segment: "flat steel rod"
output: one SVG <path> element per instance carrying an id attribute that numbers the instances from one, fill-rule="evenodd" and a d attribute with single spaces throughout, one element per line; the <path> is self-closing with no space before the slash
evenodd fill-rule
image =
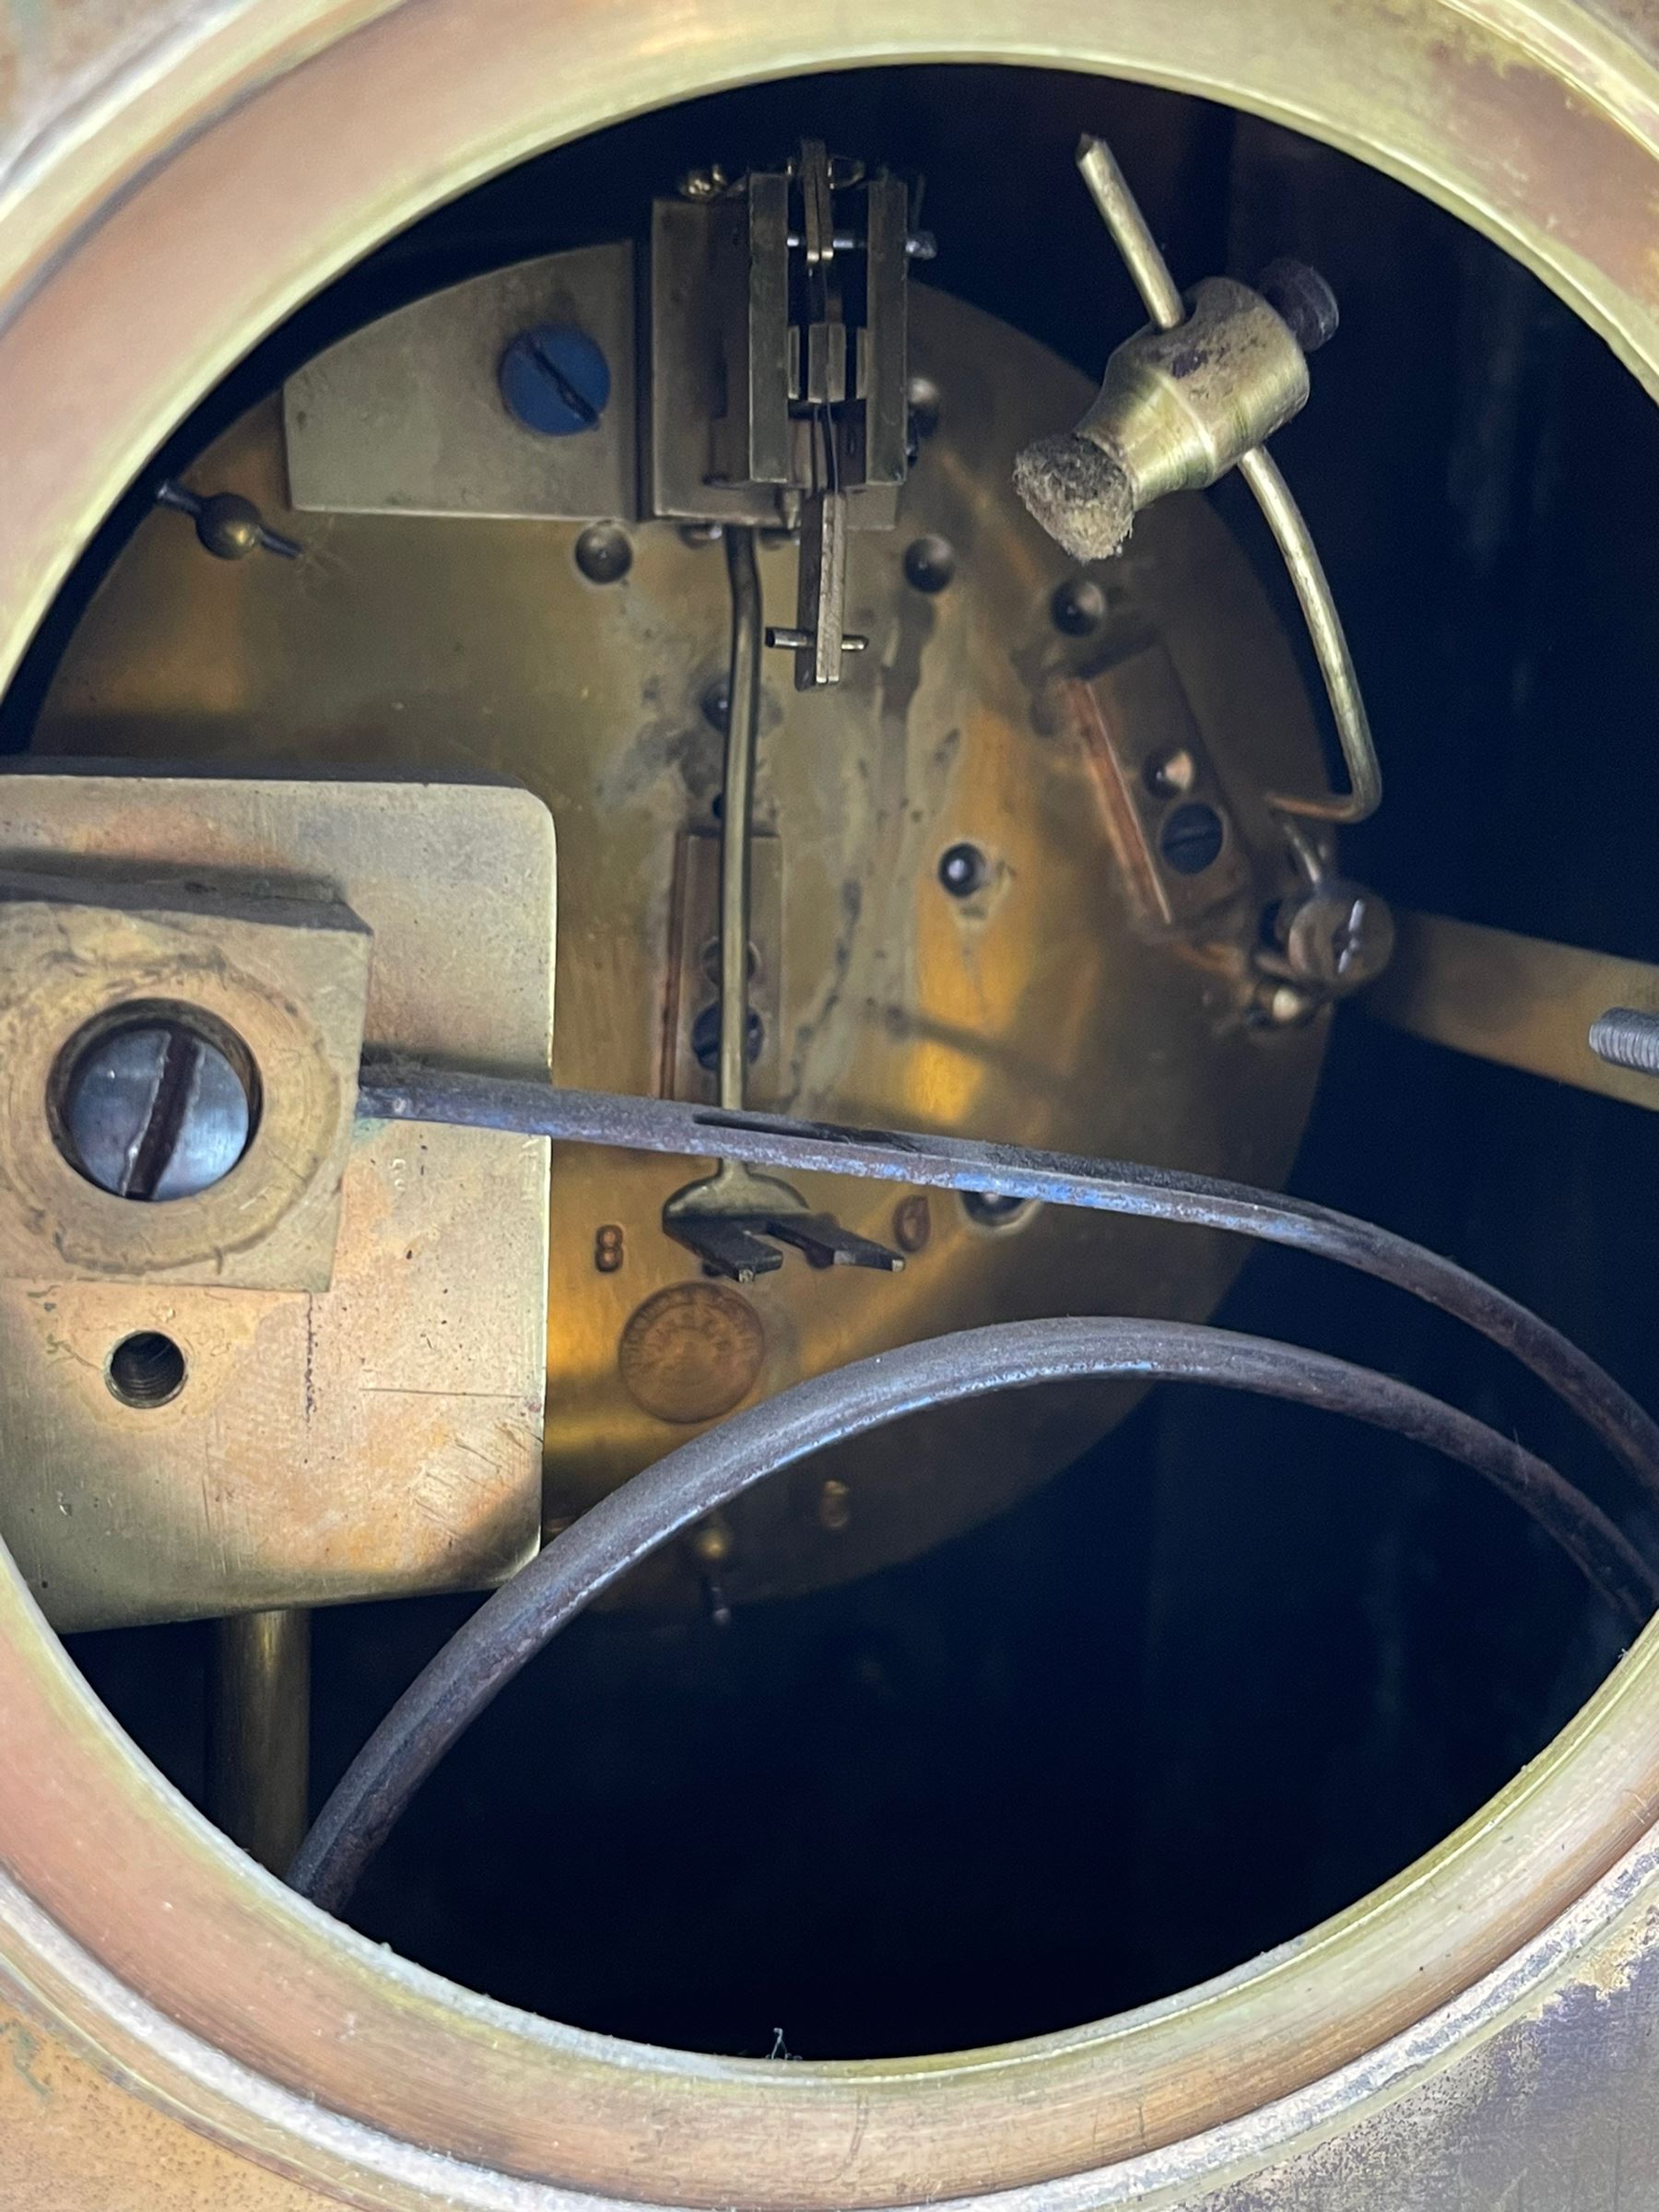
<path id="1" fill-rule="evenodd" d="M 1194 1174 L 935 1135 L 864 1131 L 750 1112 L 740 1115 L 677 1101 L 561 1089 L 541 1083 L 418 1066 L 365 1064 L 359 1087 L 359 1117 L 489 1128 L 670 1156 L 724 1159 L 766 1169 L 851 1174 L 912 1185 L 1002 1195 L 1224 1230 L 1307 1252 L 1388 1282 L 1455 1317 L 1517 1358 L 1572 1407 L 1653 1497 L 1659 1500 L 1659 1426 L 1614 1378 L 1540 1316 L 1465 1268 L 1383 1228 L 1296 1197 Z"/>
<path id="2" fill-rule="evenodd" d="M 1659 966 L 1430 913 L 1397 909 L 1395 952 L 1387 969 L 1358 1002 L 1370 1018 L 1452 1050 L 1651 1111 L 1659 1111 L 1659 1081 L 1625 1059 L 1604 1057 L 1592 1042 L 1593 1033 L 1613 1010 L 1627 1009 L 1640 1020 L 1659 1018 Z"/>
<path id="3" fill-rule="evenodd" d="M 722 1108 L 741 1110 L 746 1093 L 747 1057 L 752 814 L 760 692 L 762 609 L 753 529 L 727 524 L 724 540 L 731 602 L 731 641 L 720 855 L 720 1018 L 717 1094 Z"/>
<path id="4" fill-rule="evenodd" d="M 287 1869 L 305 1832 L 309 1818 L 311 1667 L 311 1615 L 306 1609 L 286 1608 L 229 1618 L 216 1621 L 209 1705 L 209 1811 L 218 1824 L 246 1853 L 275 1873 Z"/>

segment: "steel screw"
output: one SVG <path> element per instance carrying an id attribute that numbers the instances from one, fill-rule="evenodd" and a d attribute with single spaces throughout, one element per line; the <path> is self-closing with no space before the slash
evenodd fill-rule
<path id="1" fill-rule="evenodd" d="M 907 548 L 903 559 L 903 571 L 908 582 L 917 591 L 930 595 L 944 592 L 952 582 L 956 568 L 956 553 L 947 539 L 936 535 L 927 535 L 914 540 Z"/>
<path id="2" fill-rule="evenodd" d="M 713 1074 L 718 1066 L 721 1026 L 721 1012 L 718 1005 L 704 1006 L 693 1021 L 690 1041 L 692 1054 L 699 1066 L 708 1073 Z M 746 1028 L 746 1043 L 747 1061 L 751 1065 L 758 1062 L 764 1048 L 765 1030 L 761 1014 L 752 1006 L 748 1009 Z"/>
<path id="3" fill-rule="evenodd" d="M 498 373 L 501 397 L 510 413 L 525 428 L 540 435 L 563 438 L 596 429 L 611 396 L 611 371 L 604 351 L 587 333 L 572 325 L 542 324 L 522 333 L 511 341 L 501 358 Z"/>
<path id="4" fill-rule="evenodd" d="M 1591 1051 L 1609 1065 L 1652 1076 L 1659 1076 L 1659 1016 L 1627 1007 L 1614 1007 L 1592 1023 L 1588 1040 Z"/>
<path id="5" fill-rule="evenodd" d="M 1226 840 L 1226 823 L 1217 809 L 1200 801 L 1189 801 L 1176 807 L 1165 821 L 1159 838 L 1159 853 L 1168 866 L 1182 877 L 1194 877 L 1205 872 L 1218 859 Z"/>
<path id="6" fill-rule="evenodd" d="M 612 524 L 594 524 L 583 530 L 575 543 L 574 557 L 578 569 L 587 580 L 599 585 L 619 582 L 630 570 L 633 555 L 630 542 L 623 529 Z"/>
<path id="7" fill-rule="evenodd" d="M 1323 993 L 1340 995 L 1361 987 L 1380 974 L 1392 956 L 1395 932 L 1392 914 L 1385 902 L 1371 890 L 1337 878 L 1329 878 L 1294 904 L 1282 927 L 1286 959 L 1295 977 Z"/>
<path id="8" fill-rule="evenodd" d="M 220 1182 L 242 1158 L 251 1137 L 253 1119 L 248 1087 L 225 1053 L 183 1022 L 153 1018 L 102 1030 L 72 1060 L 65 1086 L 62 1108 L 63 1149 L 86 1179 L 110 1194 L 139 1201 L 166 1202 L 196 1194 Z"/>
<path id="9" fill-rule="evenodd" d="M 1304 263 L 1289 258 L 1278 258 L 1268 265 L 1259 275 L 1255 288 L 1288 328 L 1304 354 L 1315 352 L 1335 335 L 1339 324 L 1339 306 L 1333 288 L 1319 272 Z"/>
<path id="10" fill-rule="evenodd" d="M 1108 610 L 1106 595 L 1100 584 L 1089 577 L 1075 577 L 1057 586 L 1051 602 L 1052 618 L 1056 627 L 1067 635 L 1087 636 L 1098 630 L 1105 621 Z"/>

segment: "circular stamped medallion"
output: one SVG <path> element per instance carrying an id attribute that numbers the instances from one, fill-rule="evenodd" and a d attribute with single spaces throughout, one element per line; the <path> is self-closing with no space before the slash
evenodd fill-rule
<path id="1" fill-rule="evenodd" d="M 665 1422 L 690 1424 L 711 1419 L 735 1406 L 751 1389 L 765 1354 L 765 1334 L 759 1313 L 736 1290 L 712 1282 L 692 1282 L 665 1288 L 644 1300 L 626 1324 L 618 1347 L 618 1366 L 626 1388 L 641 1409 Z"/>

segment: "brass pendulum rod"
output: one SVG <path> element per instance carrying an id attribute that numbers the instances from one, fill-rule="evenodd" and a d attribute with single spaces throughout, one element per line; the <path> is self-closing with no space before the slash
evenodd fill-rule
<path id="1" fill-rule="evenodd" d="M 275 1873 L 285 1873 L 300 1845 L 309 1819 L 311 1663 L 311 1615 L 304 1609 L 288 1607 L 216 1621 L 209 1695 L 208 1751 L 209 1812 L 219 1827 L 248 1854 Z"/>

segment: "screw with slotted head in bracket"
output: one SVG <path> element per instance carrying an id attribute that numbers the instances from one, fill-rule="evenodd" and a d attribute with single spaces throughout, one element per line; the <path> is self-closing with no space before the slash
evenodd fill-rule
<path id="1" fill-rule="evenodd" d="M 1343 879 L 1328 877 L 1282 910 L 1278 924 L 1291 977 L 1325 996 L 1341 996 L 1364 986 L 1382 971 L 1392 957 L 1395 935 L 1393 916 L 1385 902 L 1368 888 Z"/>
<path id="2" fill-rule="evenodd" d="M 183 1020 L 147 1013 L 103 1029 L 71 1056 L 61 1096 L 60 1141 L 66 1157 L 87 1179 L 112 1194 L 138 1201 L 163 1202 L 195 1195 L 221 1181 L 243 1157 L 253 1134 L 253 1109 L 248 1083 L 225 1051 Z"/>
<path id="3" fill-rule="evenodd" d="M 565 438 L 596 429 L 611 396 L 611 369 L 604 350 L 589 334 L 571 324 L 541 324 L 513 336 L 501 357 L 498 372 L 501 397 L 509 412 L 525 429 L 546 437 Z"/>

